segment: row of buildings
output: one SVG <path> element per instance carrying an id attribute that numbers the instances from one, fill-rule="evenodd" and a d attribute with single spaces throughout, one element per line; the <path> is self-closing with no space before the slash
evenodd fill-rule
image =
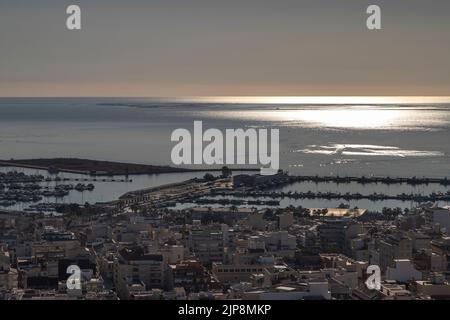
<path id="1" fill-rule="evenodd" d="M 425 206 L 395 216 L 387 216 L 358 209 L 308 209 L 291 207 L 282 209 L 226 208 L 211 208 L 199 207 L 183 210 L 164 208 L 140 208 L 134 211 L 124 210 L 100 211 L 79 209 L 77 214 L 52 215 L 11 212 L 0 212 L 0 299 L 137 299 L 166 300 L 229 299 L 293 300 L 314 299 L 450 299 L 450 238 L 447 232 L 450 228 L 450 209 Z M 68 267 L 76 265 L 81 269 L 81 289 L 68 288 Z M 371 275 L 367 272 L 368 266 L 378 266 L 381 272 L 379 290 L 368 289 L 366 282 Z M 313 213 L 322 210 L 323 214 Z"/>

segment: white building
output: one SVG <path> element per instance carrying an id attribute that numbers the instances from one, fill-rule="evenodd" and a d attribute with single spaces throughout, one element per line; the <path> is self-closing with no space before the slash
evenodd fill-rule
<path id="1" fill-rule="evenodd" d="M 297 241 L 295 236 L 291 235 L 286 231 L 280 231 L 274 232 L 264 234 L 263 237 L 268 251 L 291 250 L 295 250 L 297 246 Z"/>
<path id="2" fill-rule="evenodd" d="M 328 300 L 331 299 L 331 293 L 329 290 L 329 286 L 328 281 L 318 281 L 316 282 L 312 282 L 288 285 L 279 286 L 266 290 L 259 290 L 249 291 L 242 294 L 242 300 L 292 300 L 315 299 L 324 299 Z"/>
<path id="3" fill-rule="evenodd" d="M 426 216 L 426 220 L 428 223 L 439 224 L 440 227 L 446 229 L 446 231 L 450 231 L 450 207 L 434 207 L 430 208 L 426 208 L 425 210 Z"/>
<path id="4" fill-rule="evenodd" d="M 422 273 L 416 269 L 412 263 L 410 259 L 398 259 L 394 260 L 395 267 L 388 267 L 386 273 L 386 280 L 394 280 L 403 283 L 410 281 L 422 280 Z"/>

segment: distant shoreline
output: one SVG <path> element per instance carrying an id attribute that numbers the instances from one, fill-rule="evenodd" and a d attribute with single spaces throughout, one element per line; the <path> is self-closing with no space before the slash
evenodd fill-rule
<path id="1" fill-rule="evenodd" d="M 208 169 L 202 168 L 196 169 L 178 168 L 167 166 L 159 166 L 140 164 L 105 161 L 84 159 L 72 158 L 50 158 L 46 159 L 22 159 L 0 160 L 0 166 L 9 167 L 16 167 L 32 169 L 45 170 L 51 173 L 63 172 L 95 176 L 139 175 L 174 173 L 197 172 L 219 172 L 223 169 Z M 259 168 L 239 168 L 235 169 L 231 168 L 232 171 L 259 171 Z"/>

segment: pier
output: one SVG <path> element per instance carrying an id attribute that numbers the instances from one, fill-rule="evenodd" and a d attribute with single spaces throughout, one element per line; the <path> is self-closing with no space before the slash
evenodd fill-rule
<path id="1" fill-rule="evenodd" d="M 216 190 L 231 189 L 231 181 L 228 179 L 217 179 L 214 181 L 207 181 L 196 178 L 178 183 L 174 183 L 146 189 L 129 192 L 120 197 L 119 200 L 108 203 L 105 205 L 113 205 L 119 208 L 130 208 L 134 206 L 149 206 L 156 207 L 171 206 L 179 202 L 186 202 L 204 197 L 209 195 Z"/>
<path id="2" fill-rule="evenodd" d="M 126 178 L 114 178 L 116 177 L 108 178 L 89 177 L 79 178 L 69 178 L 57 176 L 55 177 L 49 176 L 45 177 L 42 175 L 37 174 L 35 175 L 28 175 L 22 172 L 11 171 L 6 173 L 0 173 L 0 183 L 5 184 L 15 184 L 32 183 L 55 182 L 132 182 L 132 179 Z"/>
<path id="3" fill-rule="evenodd" d="M 350 183 L 354 182 L 362 184 L 378 184 L 376 183 L 385 184 L 407 184 L 412 185 L 431 184 L 450 185 L 450 180 L 446 177 L 442 178 L 420 177 L 374 177 L 367 177 L 363 176 L 359 177 L 353 176 L 319 176 L 290 176 L 289 183 L 300 182 L 314 182 L 319 183 L 323 182 L 346 183 Z"/>
<path id="4" fill-rule="evenodd" d="M 248 198 L 260 198 L 283 199 L 285 198 L 290 199 L 319 199 L 334 200 L 338 199 L 347 200 L 356 200 L 367 199 L 373 201 L 397 200 L 404 201 L 425 202 L 450 201 L 450 192 L 444 193 L 433 193 L 428 195 L 412 194 L 405 194 L 391 195 L 379 193 L 367 194 L 366 195 L 358 193 L 348 193 L 318 192 L 281 192 L 259 191 L 238 191 L 213 191 L 210 197 L 227 196 L 225 197 Z"/>

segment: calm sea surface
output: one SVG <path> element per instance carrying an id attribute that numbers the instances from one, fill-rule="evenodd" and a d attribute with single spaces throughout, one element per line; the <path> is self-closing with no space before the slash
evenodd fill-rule
<path id="1" fill-rule="evenodd" d="M 280 162 L 282 168 L 294 174 L 315 175 L 354 175 L 450 177 L 450 108 L 446 105 L 329 105 L 325 106 L 261 104 L 174 102 L 152 99 L 28 99 L 0 99 L 0 159 L 51 157 L 74 157 L 162 165 L 171 165 L 170 152 L 175 143 L 170 141 L 171 132 L 178 128 L 192 129 L 194 120 L 202 120 L 204 128 L 232 129 L 241 128 L 280 128 Z M 336 185 L 330 184 L 308 186 L 304 184 L 288 187 L 293 190 L 356 191 L 363 193 L 382 191 L 396 194 L 402 192 L 427 193 L 435 191 L 448 191 L 443 186 L 433 185 L 421 187 L 394 186 L 387 190 L 385 186 Z M 186 179 L 188 175 L 140 176 L 133 184 L 110 187 L 99 193 L 94 191 L 95 196 L 84 194 L 81 200 L 74 194 L 72 201 L 107 201 L 131 189 Z"/>

